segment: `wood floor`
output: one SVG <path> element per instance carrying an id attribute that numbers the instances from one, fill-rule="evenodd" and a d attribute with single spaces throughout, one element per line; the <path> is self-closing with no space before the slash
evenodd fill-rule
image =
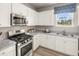
<path id="1" fill-rule="evenodd" d="M 68 56 L 68 55 L 55 51 L 49 49 L 41 46 L 40 46 L 33 52 L 33 56 Z"/>

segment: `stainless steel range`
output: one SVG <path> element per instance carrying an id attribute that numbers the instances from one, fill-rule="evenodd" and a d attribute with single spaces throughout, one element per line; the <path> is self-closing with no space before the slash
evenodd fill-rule
<path id="1" fill-rule="evenodd" d="M 8 39 L 12 40 L 16 42 L 16 56 L 28 56 L 32 55 L 32 41 L 33 43 L 32 37 L 34 36 L 27 34 L 26 34 L 24 30 L 19 30 L 15 31 L 9 31 L 8 34 Z"/>

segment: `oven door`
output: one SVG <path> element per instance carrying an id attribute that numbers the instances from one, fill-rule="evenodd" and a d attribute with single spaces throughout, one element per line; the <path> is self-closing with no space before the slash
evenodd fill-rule
<path id="1" fill-rule="evenodd" d="M 18 55 L 21 56 L 30 56 L 32 53 L 32 42 L 28 42 L 30 43 L 23 45 L 21 48 L 20 46 L 18 53 L 19 51 Z"/>

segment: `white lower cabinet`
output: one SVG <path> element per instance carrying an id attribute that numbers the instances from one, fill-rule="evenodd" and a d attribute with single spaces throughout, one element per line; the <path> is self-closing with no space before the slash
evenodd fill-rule
<path id="1" fill-rule="evenodd" d="M 8 48 L 3 50 L 0 52 L 0 56 L 16 56 L 16 53 L 15 46 L 12 46 Z"/>
<path id="2" fill-rule="evenodd" d="M 70 55 L 76 55 L 77 57 L 78 53 L 78 39 L 73 38 L 61 37 L 57 36 L 56 43 L 56 51 L 57 51 Z"/>
<path id="3" fill-rule="evenodd" d="M 38 48 L 39 44 L 39 39 L 38 35 L 37 35 L 33 37 L 33 50 L 36 50 Z"/>
<path id="4" fill-rule="evenodd" d="M 49 48 L 47 47 L 48 43 L 48 41 L 47 37 L 48 39 L 47 35 L 42 35 L 38 36 L 40 37 L 40 45 L 44 47 L 45 47 Z"/>
<path id="5" fill-rule="evenodd" d="M 78 39 L 76 38 L 69 38 L 71 37 L 67 38 L 69 37 L 60 36 L 56 36 L 44 34 L 39 34 L 35 36 L 37 38 L 34 38 L 34 46 L 33 46 L 35 51 L 35 48 L 36 50 L 39 45 L 50 49 L 52 50 L 56 50 L 56 51 L 64 53 L 68 55 L 72 55 L 77 56 L 78 54 Z"/>
<path id="6" fill-rule="evenodd" d="M 63 52 L 69 55 L 76 55 L 77 57 L 78 53 L 78 39 L 69 38 L 65 38 L 65 43 L 64 44 L 65 46 L 64 47 L 65 51 Z"/>
<path id="7" fill-rule="evenodd" d="M 62 37 L 57 36 L 55 37 L 56 41 L 56 51 L 63 52 L 64 52 L 64 38 Z"/>
<path id="8" fill-rule="evenodd" d="M 48 39 L 47 37 L 47 42 L 46 45 L 47 43 L 47 48 L 54 50 L 56 50 L 56 43 L 55 36 L 47 35 Z"/>

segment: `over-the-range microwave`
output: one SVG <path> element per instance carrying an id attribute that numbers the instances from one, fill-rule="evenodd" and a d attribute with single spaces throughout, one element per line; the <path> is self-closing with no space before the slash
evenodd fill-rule
<path id="1" fill-rule="evenodd" d="M 28 23 L 26 17 L 24 15 L 20 15 L 15 13 L 11 13 L 10 15 L 11 21 L 11 25 L 26 25 Z"/>

